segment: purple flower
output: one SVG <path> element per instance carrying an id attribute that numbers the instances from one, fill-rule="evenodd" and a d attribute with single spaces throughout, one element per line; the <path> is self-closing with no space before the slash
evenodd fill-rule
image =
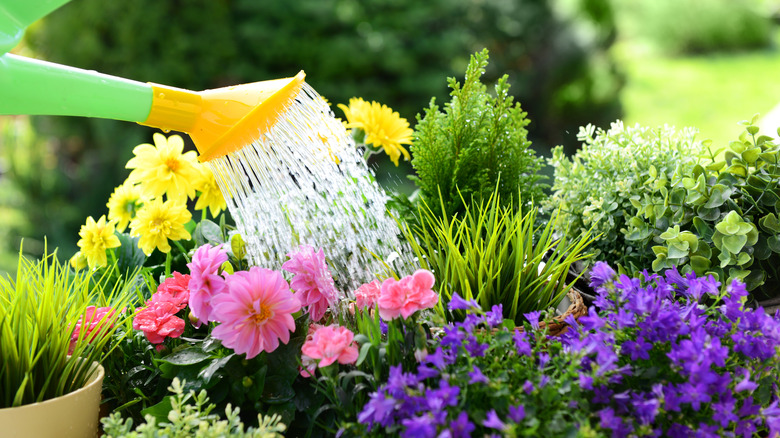
<path id="1" fill-rule="evenodd" d="M 532 356 L 532 349 L 530 343 L 526 340 L 528 340 L 528 334 L 523 331 L 516 330 L 513 338 L 516 348 L 518 354 L 522 356 Z"/>
<path id="2" fill-rule="evenodd" d="M 590 272 L 590 286 L 595 289 L 612 280 L 616 274 L 614 270 L 605 262 L 601 261 L 596 262 Z"/>
<path id="3" fill-rule="evenodd" d="M 644 337 L 640 336 L 635 341 L 629 340 L 624 342 L 621 348 L 621 353 L 625 354 L 628 353 L 632 361 L 640 359 L 649 360 L 649 352 L 653 347 L 653 345 L 645 341 Z"/>
<path id="4" fill-rule="evenodd" d="M 468 415 L 465 411 L 461 411 L 458 415 L 456 419 L 451 422 L 449 426 L 449 430 L 451 438 L 467 438 L 471 437 L 471 433 L 475 430 L 475 425 L 469 421 Z"/>
<path id="5" fill-rule="evenodd" d="M 711 396 L 708 391 L 707 385 L 700 383 L 695 384 L 685 383 L 680 387 L 680 400 L 685 403 L 689 403 L 694 411 L 700 411 L 702 403 L 709 403 L 711 400 Z"/>
<path id="6" fill-rule="evenodd" d="M 528 321 L 531 325 L 534 330 L 539 330 L 540 326 L 539 325 L 539 320 L 541 313 L 540 311 L 534 311 L 524 314 L 524 316 Z"/>
<path id="7" fill-rule="evenodd" d="M 469 384 L 481 383 L 488 384 L 490 380 L 485 376 L 477 365 L 473 365 L 473 370 L 468 373 L 469 379 L 470 377 Z"/>
<path id="8" fill-rule="evenodd" d="M 473 357 L 484 357 L 485 353 L 488 348 L 488 344 L 479 343 L 476 338 L 472 334 L 467 339 L 467 341 L 464 346 L 467 352 Z"/>
<path id="9" fill-rule="evenodd" d="M 423 437 L 424 438 L 430 437 L 431 438 L 435 438 L 437 429 L 432 416 L 425 414 L 417 416 L 411 418 L 403 419 L 401 423 L 404 427 L 404 429 L 401 434 L 402 437 L 417 438 Z"/>
<path id="10" fill-rule="evenodd" d="M 738 392 L 747 391 L 752 393 L 758 386 L 754 381 L 750 381 L 750 370 L 744 370 L 743 378 L 735 387 L 735 391 Z"/>
<path id="11" fill-rule="evenodd" d="M 522 422 L 526 415 L 526 413 L 523 405 L 519 405 L 515 406 L 509 406 L 509 412 L 508 416 L 513 422 L 518 423 Z"/>
<path id="12" fill-rule="evenodd" d="M 486 420 L 483 422 L 483 426 L 499 430 L 503 430 L 505 428 L 505 424 L 500 420 L 495 410 L 494 409 L 487 412 Z"/>
<path id="13" fill-rule="evenodd" d="M 583 330 L 588 331 L 600 330 L 606 326 L 606 322 L 603 318 L 599 316 L 597 311 L 596 311 L 595 307 L 590 307 L 588 310 L 588 315 L 580 317 L 579 322 L 583 327 Z"/>
<path id="14" fill-rule="evenodd" d="M 388 427 L 393 421 L 393 414 L 396 402 L 393 398 L 387 396 L 382 392 L 378 392 L 371 393 L 370 399 L 358 416 L 358 422 L 369 425 L 369 431 L 376 423 L 382 427 Z"/>
<path id="15" fill-rule="evenodd" d="M 383 335 L 387 335 L 389 328 L 387 324 L 384 320 L 380 319 L 380 330 L 382 334 Z"/>
<path id="16" fill-rule="evenodd" d="M 444 335 L 440 342 L 440 346 L 456 349 L 461 346 L 465 337 L 464 333 L 457 327 L 449 324 L 443 327 Z"/>
<path id="17" fill-rule="evenodd" d="M 523 385 L 523 389 L 525 393 L 530 395 L 534 390 L 535 389 L 533 384 L 530 380 L 526 380 Z"/>
<path id="18" fill-rule="evenodd" d="M 480 305 L 473 299 L 467 300 L 463 299 L 456 291 L 451 297 L 448 306 L 449 310 L 461 310 L 480 309 Z"/>
<path id="19" fill-rule="evenodd" d="M 492 306 L 491 311 L 485 313 L 485 323 L 491 328 L 499 326 L 503 321 L 503 308 L 501 304 Z"/>

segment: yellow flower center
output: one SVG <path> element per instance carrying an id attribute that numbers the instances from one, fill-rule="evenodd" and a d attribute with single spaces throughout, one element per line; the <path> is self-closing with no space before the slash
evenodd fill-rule
<path id="1" fill-rule="evenodd" d="M 164 218 L 158 218 L 153 220 L 150 227 L 152 233 L 157 233 L 155 234 L 161 233 L 165 235 L 169 234 L 171 226 L 170 222 Z"/>
<path id="2" fill-rule="evenodd" d="M 170 170 L 173 174 L 179 170 L 181 164 L 177 158 L 168 158 L 165 162 L 165 164 Z"/>
<path id="3" fill-rule="evenodd" d="M 259 312 L 253 314 L 249 317 L 254 321 L 254 323 L 259 325 L 272 316 L 271 310 L 267 307 L 261 304 Z"/>

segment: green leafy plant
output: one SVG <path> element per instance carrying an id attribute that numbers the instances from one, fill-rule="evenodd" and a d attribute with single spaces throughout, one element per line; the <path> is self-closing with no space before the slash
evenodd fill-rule
<path id="1" fill-rule="evenodd" d="M 138 425 L 134 430 L 132 419 L 123 420 L 121 414 L 115 413 L 101 420 L 106 438 L 171 438 L 184 436 L 202 438 L 218 437 L 243 438 L 281 438 L 286 426 L 280 422 L 281 417 L 277 415 L 266 416 L 262 414 L 257 414 L 258 428 L 249 427 L 245 430 L 244 425 L 239 418 L 239 408 L 233 408 L 228 404 L 225 410 L 225 419 L 211 413 L 216 406 L 210 403 L 206 391 L 202 390 L 198 393 L 192 390 L 185 394 L 186 382 L 175 378 L 168 389 L 173 395 L 170 400 L 171 408 L 167 416 L 167 421 L 158 421 L 152 416 L 146 416 L 146 423 Z"/>
<path id="2" fill-rule="evenodd" d="M 487 199 L 496 189 L 503 204 L 513 203 L 520 207 L 519 192 L 527 206 L 543 198 L 538 172 L 543 163 L 530 148 L 526 127 L 529 122 L 519 104 L 514 104 L 509 92 L 508 76 L 502 76 L 495 88 L 495 97 L 489 94 L 485 85 L 480 82 L 488 62 L 488 51 L 484 50 L 473 55 L 466 71 L 465 80 L 462 86 L 453 77 L 447 80 L 452 91 L 450 102 L 446 103 L 442 112 L 433 99 L 423 117 L 419 116 L 411 149 L 413 156 L 412 164 L 417 173 L 414 179 L 419 188 L 419 198 L 430 205 L 442 204 L 442 209 L 435 214 L 448 218 L 467 209 L 466 201 Z"/>
<path id="3" fill-rule="evenodd" d="M 512 204 L 502 206 L 499 192 L 495 192 L 486 199 L 467 206 L 462 217 L 440 217 L 425 203 L 418 208 L 421 226 L 405 226 L 404 232 L 422 267 L 434 271 L 438 280 L 436 287 L 441 297 L 436 309 L 439 314 L 448 317 L 447 304 L 455 292 L 467 300 L 475 299 L 483 309 L 490 309 L 493 305 L 502 304 L 505 318 L 521 323 L 523 313 L 557 306 L 574 284 L 565 282 L 572 263 L 589 259 L 586 247 L 593 242 L 591 231 L 555 236 L 554 230 L 563 228 L 564 214 L 554 212 L 551 219 L 545 226 L 536 226 L 537 212 L 536 208 L 517 208 Z M 439 205 L 444 209 L 444 199 Z"/>
<path id="4" fill-rule="evenodd" d="M 669 192 L 669 181 L 682 175 L 690 175 L 705 150 L 695 139 L 696 132 L 690 128 L 679 131 L 667 126 L 655 129 L 639 126 L 626 126 L 618 120 L 607 130 L 597 129 L 592 125 L 581 128 L 578 137 L 583 146 L 571 158 L 565 155 L 562 147 L 555 148 L 549 162 L 554 168 L 553 194 L 545 204 L 546 209 L 561 209 L 560 223 L 575 235 L 591 230 L 601 236 L 592 244 L 598 259 L 639 271 L 650 265 L 655 256 L 647 243 L 655 224 L 651 222 L 644 228 L 634 227 L 628 223 L 639 214 L 653 215 L 656 206 L 643 200 L 656 192 L 669 195 L 669 202 L 680 202 L 681 192 Z M 668 239 L 680 239 L 671 245 L 682 249 L 688 234 L 680 236 L 669 234 Z M 664 233 L 670 223 L 658 224 Z M 656 207 L 663 210 L 663 204 Z"/>
<path id="5" fill-rule="evenodd" d="M 694 272 L 698 275 L 711 274 L 720 281 L 743 280 L 749 290 L 756 292 L 763 298 L 777 296 L 778 264 L 780 260 L 780 208 L 780 169 L 778 165 L 780 148 L 770 137 L 760 135 L 755 119 L 743 122 L 746 127 L 738 141 L 733 141 L 725 148 L 710 151 L 708 159 L 698 165 L 666 175 L 665 184 L 655 185 L 641 197 L 633 201 L 637 207 L 637 215 L 630 219 L 625 233 L 626 239 L 638 246 L 652 246 L 653 253 L 652 268 L 656 271 L 677 266 L 683 273 Z"/>
<path id="6" fill-rule="evenodd" d="M 83 387 L 93 374 L 93 363 L 101 361 L 109 352 L 107 348 L 117 327 L 128 317 L 124 312 L 132 295 L 132 282 L 120 282 L 112 289 L 106 287 L 106 276 L 96 277 L 88 273 L 76 275 L 58 262 L 55 253 L 45 254 L 41 260 L 33 261 L 20 256 L 15 279 L 0 277 L 0 354 L 2 358 L 0 365 L 0 408 L 13 407 L 39 402 L 67 394 Z M 90 306 L 111 308 L 110 312 L 100 316 L 90 311 Z"/>

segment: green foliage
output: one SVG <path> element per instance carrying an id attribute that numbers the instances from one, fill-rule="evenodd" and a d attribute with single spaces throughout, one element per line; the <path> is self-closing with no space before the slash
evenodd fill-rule
<path id="1" fill-rule="evenodd" d="M 656 272 L 676 265 L 683 273 L 694 272 L 698 275 L 712 274 L 721 281 L 741 280 L 760 297 L 777 296 L 778 268 L 780 260 L 780 189 L 779 146 L 769 137 L 759 134 L 755 116 L 752 121 L 744 121 L 745 130 L 738 141 L 732 141 L 720 159 L 723 149 L 712 151 L 707 161 L 679 172 L 666 174 L 668 180 L 663 184 L 654 186 L 636 201 L 638 207 L 636 217 L 631 218 L 626 232 L 626 239 L 635 242 L 637 246 L 653 245 L 654 258 L 651 265 Z"/>
<path id="2" fill-rule="evenodd" d="M 426 203 L 418 208 L 421 225 L 404 227 L 404 232 L 422 267 L 435 273 L 438 281 L 435 286 L 441 297 L 436 309 L 439 314 L 449 318 L 446 308 L 453 294 L 457 293 L 466 300 L 475 299 L 483 309 L 490 309 L 493 305 L 502 304 L 505 318 L 521 323 L 523 313 L 557 306 L 573 285 L 566 283 L 566 277 L 572 264 L 590 258 L 585 248 L 593 241 L 590 231 L 577 232 L 556 237 L 553 230 L 564 227 L 564 215 L 556 212 L 545 226 L 535 226 L 537 212 L 535 208 L 516 208 L 511 204 L 502 207 L 499 193 L 495 193 L 487 199 L 467 207 L 463 217 L 439 218 Z"/>
<path id="3" fill-rule="evenodd" d="M 159 421 L 151 415 L 146 417 L 146 422 L 133 429 L 132 419 L 123 420 L 121 414 L 113 413 L 108 417 L 101 419 L 106 437 L 111 438 L 172 438 L 184 436 L 202 438 L 218 437 L 243 438 L 281 438 L 286 426 L 280 422 L 281 417 L 277 415 L 266 416 L 258 413 L 257 418 L 259 426 L 255 428 L 250 427 L 245 430 L 243 424 L 239 418 L 239 408 L 234 409 L 228 404 L 225 410 L 225 419 L 223 420 L 217 415 L 211 413 L 216 405 L 210 403 L 206 391 L 202 390 L 198 393 L 191 389 L 185 396 L 186 381 L 174 379 L 168 390 L 174 394 L 170 399 L 170 410 L 164 420 Z"/>
<path id="4" fill-rule="evenodd" d="M 519 104 L 513 105 L 513 99 L 508 93 L 507 75 L 499 80 L 495 88 L 496 96 L 492 96 L 480 81 L 488 62 L 488 51 L 484 50 L 472 56 L 462 86 L 453 77 L 447 80 L 452 91 L 450 102 L 446 103 L 442 113 L 433 99 L 423 118 L 419 116 L 411 149 L 413 156 L 412 164 L 418 174 L 414 179 L 420 189 L 420 199 L 430 205 L 442 204 L 441 217 L 450 217 L 465 210 L 467 205 L 464 199 L 479 202 L 490 197 L 495 189 L 503 204 L 512 203 L 519 204 L 518 192 L 522 193 L 525 204 L 530 205 L 543 197 L 537 173 L 543 163 L 530 148 L 525 127 L 529 122 Z"/>
<path id="5" fill-rule="evenodd" d="M 29 260 L 20 255 L 15 280 L 0 277 L 0 379 L 3 383 L 0 393 L 0 408 L 15 407 L 44 401 L 67 394 L 83 387 L 93 374 L 93 363 L 103 361 L 116 327 L 129 318 L 120 309 L 126 308 L 130 299 L 132 282 L 120 282 L 112 289 L 107 286 L 109 275 L 99 277 L 88 274 L 74 274 L 58 262 L 55 255 L 44 253 L 43 259 L 36 261 Z M 101 307 L 110 307 L 114 310 L 103 317 L 93 315 L 91 321 L 83 321 L 89 305 Z M 72 338 L 78 326 L 78 336 Z"/>
<path id="6" fill-rule="evenodd" d="M 679 201 L 680 192 L 669 193 L 669 181 L 691 172 L 704 148 L 694 141 L 695 131 L 688 129 L 678 131 L 668 125 L 654 130 L 640 126 L 628 127 L 618 120 L 607 132 L 590 125 L 579 130 L 578 139 L 583 142 L 580 150 L 570 158 L 565 155 L 561 147 L 556 148 L 549 162 L 555 170 L 554 192 L 545 205 L 551 209 L 561 208 L 560 224 L 564 224 L 572 235 L 576 235 L 591 230 L 600 237 L 592 246 L 596 251 L 596 259 L 640 271 L 646 268 L 655 257 L 647 242 L 655 225 L 652 221 L 645 228 L 632 226 L 629 222 L 642 211 L 655 208 L 644 201 L 654 192 L 667 193 L 668 202 Z M 664 232 L 668 224 L 661 226 Z"/>
<path id="7" fill-rule="evenodd" d="M 772 38 L 772 23 L 768 11 L 760 10 L 755 0 L 646 0 L 638 2 L 632 2 L 630 8 L 626 7 L 627 13 L 634 14 L 634 21 L 643 35 L 665 52 L 672 54 L 689 54 L 750 49 L 769 46 Z"/>

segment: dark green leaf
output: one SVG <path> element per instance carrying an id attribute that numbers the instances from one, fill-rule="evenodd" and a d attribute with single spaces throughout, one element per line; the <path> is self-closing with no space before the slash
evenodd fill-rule
<path id="1" fill-rule="evenodd" d="M 191 347 L 178 351 L 160 359 L 161 362 L 182 366 L 190 365 L 202 362 L 212 357 L 210 353 L 205 353 L 202 349 L 195 347 Z"/>
<path id="2" fill-rule="evenodd" d="M 120 272 L 132 272 L 141 267 L 142 267 L 146 260 L 146 256 L 138 246 L 139 237 L 132 237 L 124 233 L 115 233 L 119 240 L 121 245 L 120 247 L 116 249 L 117 255 L 117 266 Z"/>
<path id="3" fill-rule="evenodd" d="M 208 243 L 212 245 L 217 245 L 225 242 L 219 225 L 209 220 L 202 220 L 197 226 L 193 234 L 193 238 L 198 246 Z"/>
<path id="4" fill-rule="evenodd" d="M 235 355 L 230 353 L 230 355 L 217 359 L 211 361 L 211 362 L 207 367 L 200 371 L 198 377 L 208 383 L 212 377 L 214 373 L 223 368 L 226 363 Z"/>
<path id="5" fill-rule="evenodd" d="M 717 184 L 712 187 L 708 201 L 705 203 L 704 208 L 712 208 L 719 207 L 729 199 L 732 193 L 733 189 L 730 188 L 722 184 Z"/>

